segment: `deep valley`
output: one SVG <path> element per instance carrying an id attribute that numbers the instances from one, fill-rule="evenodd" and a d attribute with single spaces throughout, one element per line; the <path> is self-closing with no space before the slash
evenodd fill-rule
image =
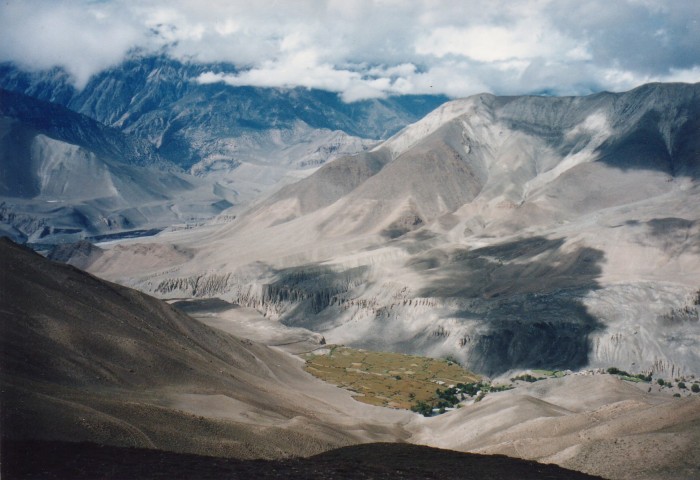
<path id="1" fill-rule="evenodd" d="M 2 476 L 8 478 L 536 478 L 689 479 L 700 474 L 700 83 L 649 83 L 625 92 L 570 96 L 480 94 L 451 100 L 443 95 L 394 95 L 345 103 L 338 94 L 313 88 L 270 88 L 201 82 L 202 74 L 236 75 L 233 64 L 185 62 L 164 56 L 134 55 L 76 88 L 63 70 L 27 71 L 11 63 L 0 64 L 0 393 Z"/>

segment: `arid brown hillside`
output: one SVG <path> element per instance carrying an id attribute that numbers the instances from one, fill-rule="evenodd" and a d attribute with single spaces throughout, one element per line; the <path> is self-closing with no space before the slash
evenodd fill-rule
<path id="1" fill-rule="evenodd" d="M 34 439 L 82 441 L 241 458 L 276 458 L 317 453 L 334 447 L 368 441 L 393 440 L 409 436 L 396 423 L 407 414 L 376 409 L 352 401 L 349 395 L 302 372 L 302 362 L 289 355 L 206 326 L 158 300 L 128 288 L 105 282 L 70 266 L 54 263 L 3 238 L 0 242 L 0 356 L 2 391 L 2 436 L 6 439 Z M 366 425 L 354 419 L 366 417 Z"/>

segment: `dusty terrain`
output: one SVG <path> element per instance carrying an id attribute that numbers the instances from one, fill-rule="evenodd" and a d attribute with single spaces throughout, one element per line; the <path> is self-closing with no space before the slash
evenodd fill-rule
<path id="1" fill-rule="evenodd" d="M 571 373 L 561 378 L 549 378 L 533 383 L 509 381 L 515 373 L 492 379 L 495 384 L 516 384 L 516 389 L 489 393 L 478 404 L 469 399 L 462 408 L 428 419 L 415 414 L 406 428 L 411 432 L 410 442 L 455 450 L 505 455 L 551 463 L 611 479 L 685 479 L 700 476 L 700 395 L 690 392 L 689 387 L 693 382 L 688 380 L 686 389 L 679 389 L 676 381 L 671 379 L 675 387 L 661 386 L 655 380 L 651 383 L 623 381 L 617 376 L 588 370 L 580 373 Z M 248 324 L 251 312 L 241 308 L 233 309 L 219 301 L 221 317 L 209 307 L 206 321 L 213 325 L 219 324 L 232 333 Z M 278 337 L 268 335 L 269 329 L 260 328 L 257 339 L 262 342 L 277 341 Z M 190 302 L 191 312 L 202 318 L 202 305 Z M 258 315 L 257 322 L 275 323 Z"/>
<path id="2" fill-rule="evenodd" d="M 263 345 L 207 327 L 163 303 L 132 290 L 98 280 L 70 266 L 49 263 L 41 257 L 3 240 L 0 251 L 2 266 L 1 310 L 2 314 L 2 436 L 11 439 L 87 440 L 121 446 L 134 446 L 242 458 L 275 458 L 316 453 L 335 447 L 361 442 L 404 439 L 409 435 L 402 426 L 410 421 L 411 414 L 364 405 L 352 400 L 350 394 L 303 373 L 301 360 Z"/>
<path id="3" fill-rule="evenodd" d="M 648 393 L 635 385 L 608 375 L 585 376 L 574 375 L 539 382 L 504 392 L 490 393 L 481 402 L 429 420 L 429 427 L 416 432 L 410 441 L 451 449 L 484 453 L 496 453 L 550 463 L 608 478 L 623 479 L 646 478 L 694 478 L 700 475 L 700 466 L 696 459 L 700 457 L 700 397 L 675 398 L 668 394 Z"/>
<path id="4" fill-rule="evenodd" d="M 94 278 L 70 266 L 56 264 L 4 240 L 0 244 L 2 333 L 1 337 L 2 425 L 3 445 L 21 440 L 88 441 L 119 447 L 136 447 L 246 459 L 306 456 L 343 446 L 369 442 L 408 442 L 466 451 L 497 453 L 549 462 L 610 478 L 691 478 L 699 473 L 700 397 L 674 398 L 667 392 L 647 392 L 612 375 L 572 375 L 486 396 L 482 402 L 429 419 L 410 412 L 367 405 L 353 400 L 350 392 L 320 381 L 303 371 L 303 362 L 289 353 L 206 326 L 162 302 L 135 291 Z M 227 306 L 226 329 L 235 332 L 236 322 Z M 216 309 L 210 303 L 204 306 L 212 315 Z M 22 448 L 12 449 L 17 455 L 24 455 Z M 157 454 L 149 460 L 162 463 Z M 44 448 L 69 448 L 59 444 Z"/>
<path id="5" fill-rule="evenodd" d="M 615 366 L 636 372 L 651 371 L 670 377 L 700 371 L 698 292 L 700 288 L 700 198 L 697 127 L 700 123 L 700 85 L 650 84 L 625 93 L 561 98 L 476 96 L 449 102 L 369 152 L 334 160 L 299 182 L 286 187 L 223 226 L 160 234 L 148 241 L 153 256 L 167 255 L 155 243 L 192 251 L 192 257 L 153 270 L 143 261 L 133 241 L 121 251 L 107 250 L 90 272 L 163 298 L 218 298 L 258 311 L 269 319 L 322 334 L 329 343 L 439 357 L 451 355 L 479 374 L 496 375 L 518 368 L 573 369 Z"/>

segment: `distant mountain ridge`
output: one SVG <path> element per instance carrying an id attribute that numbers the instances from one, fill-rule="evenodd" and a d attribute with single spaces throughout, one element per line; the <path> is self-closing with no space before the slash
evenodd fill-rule
<path id="1" fill-rule="evenodd" d="M 243 137 L 259 137 L 267 131 L 289 131 L 301 124 L 312 130 L 342 131 L 351 136 L 369 139 L 382 139 L 415 121 L 448 99 L 443 96 L 403 96 L 361 101 L 346 105 L 335 93 L 304 88 L 284 89 L 276 88 L 232 87 L 223 83 L 201 84 L 196 79 L 205 72 L 235 73 L 235 66 L 228 64 L 188 64 L 162 56 L 131 58 L 120 65 L 95 75 L 82 90 L 78 91 L 71 85 L 69 76 L 59 68 L 37 73 L 25 72 L 8 63 L 0 65 L 0 87 L 61 105 L 151 142 L 163 156 L 186 168 L 213 155 L 230 151 L 220 144 L 222 139 L 235 139 Z M 267 137 L 263 135 L 257 142 L 263 142 Z"/>
<path id="2" fill-rule="evenodd" d="M 0 88 L 0 116 L 13 118 L 57 140 L 73 144 L 81 144 L 97 154 L 121 162 L 130 164 L 156 166 L 167 168 L 175 168 L 175 166 L 161 158 L 154 146 L 146 141 L 138 139 L 121 131 L 54 103 L 38 100 L 32 97 Z"/>
<path id="3" fill-rule="evenodd" d="M 52 243 L 146 228 L 162 228 L 193 218 L 210 218 L 233 204 L 225 198 L 234 199 L 235 195 L 222 186 L 200 180 L 184 173 L 180 168 L 162 158 L 149 143 L 53 103 L 41 101 L 28 96 L 0 89 L 0 232 L 20 241 Z"/>

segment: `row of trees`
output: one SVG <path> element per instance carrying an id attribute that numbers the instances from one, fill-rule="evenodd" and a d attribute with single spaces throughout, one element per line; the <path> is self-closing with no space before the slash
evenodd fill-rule
<path id="1" fill-rule="evenodd" d="M 636 378 L 645 382 L 651 382 L 652 378 L 652 374 L 642 374 L 644 373 L 636 374 L 631 374 L 623 370 L 621 370 L 615 367 L 611 367 L 607 369 L 607 373 L 610 374 L 617 375 L 634 379 Z"/>
<path id="2" fill-rule="evenodd" d="M 629 378 L 641 380 L 648 383 L 652 381 L 652 377 L 651 373 L 647 374 L 639 373 L 641 374 L 631 374 L 623 370 L 621 370 L 615 367 L 611 367 L 607 369 L 607 373 Z M 671 387 L 674 385 L 669 381 L 659 378 L 656 381 L 658 385 Z M 682 389 L 686 389 L 688 388 L 684 380 L 685 379 L 676 379 L 678 388 Z M 690 386 L 690 390 L 694 393 L 700 393 L 700 386 L 698 383 L 694 383 Z"/>
<path id="3" fill-rule="evenodd" d="M 436 388 L 434 397 L 427 401 L 417 401 L 411 408 L 412 411 L 419 413 L 427 417 L 437 414 L 445 413 L 446 409 L 458 406 L 460 402 L 465 400 L 469 397 L 476 397 L 475 401 L 479 401 L 488 392 L 502 391 L 512 388 L 511 386 L 494 386 L 487 382 L 476 382 L 467 384 L 459 383 L 453 387 L 449 387 L 445 389 Z"/>

